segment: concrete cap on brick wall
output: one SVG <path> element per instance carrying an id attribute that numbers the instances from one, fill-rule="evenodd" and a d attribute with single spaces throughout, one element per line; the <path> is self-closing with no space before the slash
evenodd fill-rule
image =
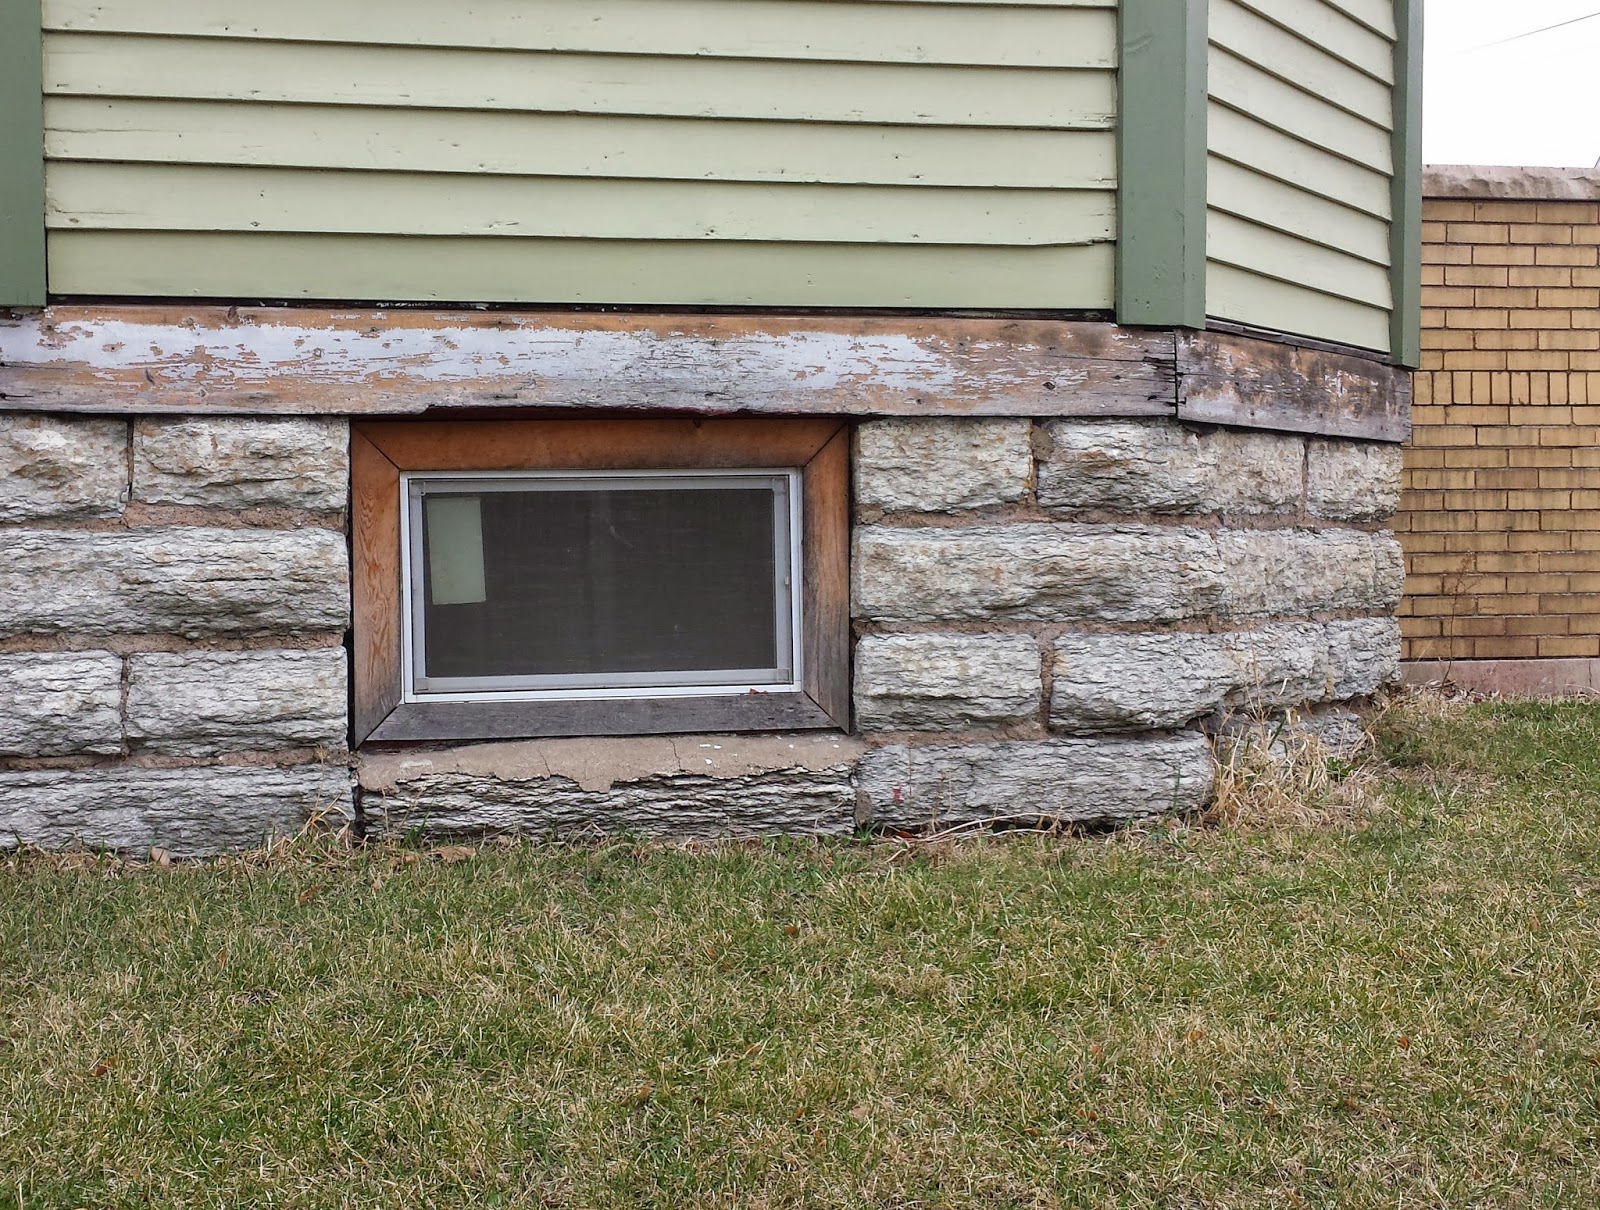
<path id="1" fill-rule="evenodd" d="M 1502 166 L 1430 165 L 1424 171 L 1423 194 L 1425 198 L 1551 201 L 1600 201 L 1600 169 Z"/>

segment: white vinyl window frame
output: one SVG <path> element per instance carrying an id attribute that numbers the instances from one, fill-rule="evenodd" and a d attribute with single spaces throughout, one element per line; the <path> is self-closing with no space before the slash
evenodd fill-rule
<path id="1" fill-rule="evenodd" d="M 801 470 L 794 468 L 718 468 L 714 469 L 565 471 L 414 471 L 400 475 L 400 537 L 402 608 L 402 701 L 409 703 L 551 701 L 727 696 L 755 693 L 796 693 L 804 684 L 803 549 L 804 520 Z M 733 487 L 760 488 L 774 493 L 774 572 L 772 593 L 777 666 L 761 669 L 697 669 L 674 672 L 605 673 L 441 678 L 427 675 L 424 564 L 422 534 L 424 501 L 431 490 L 455 495 L 548 490 L 700 490 Z"/>

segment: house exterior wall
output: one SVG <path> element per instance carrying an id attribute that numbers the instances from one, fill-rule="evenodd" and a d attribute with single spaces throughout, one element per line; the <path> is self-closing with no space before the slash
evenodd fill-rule
<path id="1" fill-rule="evenodd" d="M 1395 297 L 1391 278 L 1397 25 L 1395 6 L 1387 2 L 1336 4 L 1319 0 L 1211 0 L 1207 190 L 1207 310 L 1212 316 L 1382 350 L 1391 348 L 1391 315 Z"/>
<path id="2" fill-rule="evenodd" d="M 274 4 L 44 0 L 43 13 L 50 291 L 60 294 L 678 304 L 1105 309 L 1112 303 L 1117 39 L 1115 0 L 1023 4 L 688 0 L 557 0 L 533 8 L 494 0 L 447 6 L 418 2 L 384 4 L 381 23 L 362 0 L 303 0 Z"/>
<path id="3" fill-rule="evenodd" d="M 1449 678 L 1482 688 L 1550 692 L 1592 687 L 1594 662 L 1600 655 L 1600 173 L 1562 170 L 1441 168 L 1428 173 L 1426 202 L 1423 364 L 1415 379 L 1414 433 L 1405 455 L 1405 490 L 1396 524 L 1408 561 L 1407 595 L 1401 610 L 1406 656 L 1417 679 Z"/>
<path id="4" fill-rule="evenodd" d="M 867 418 L 855 429 L 852 582 L 854 721 L 849 731 L 540 741 L 348 748 L 348 422 L 341 418 L 197 416 L 126 419 L 13 412 L 0 416 L 0 451 L 16 484 L 0 512 L 0 685 L 11 708 L 0 730 L 0 844 L 87 845 L 190 856 L 246 847 L 321 820 L 371 835 L 638 832 L 681 837 L 903 829 L 992 820 L 1116 823 L 1202 807 L 1212 790 L 1212 738 L 1232 717 L 1320 711 L 1375 692 L 1397 673 L 1400 551 L 1385 527 L 1399 484 L 1394 443 L 1187 425 L 1170 416 Z"/>
<path id="5" fill-rule="evenodd" d="M 20 0 L 0 9 L 0 328 L 0 558 L 0 692 L 22 704 L 0 727 L 0 845 L 81 843 L 195 855 L 242 847 L 321 817 L 365 834 L 614 831 L 710 836 L 1035 819 L 1107 824 L 1200 807 L 1212 790 L 1213 742 L 1234 714 L 1330 711 L 1388 682 L 1398 657 L 1399 550 L 1389 534 L 1414 356 L 1418 1 L 1038 0 L 481 0 L 372 4 Z M 803 567 L 805 692 L 822 713 L 773 714 L 762 697 L 724 693 L 763 734 L 667 736 L 691 716 L 661 695 L 581 716 L 561 702 L 462 702 L 434 729 L 373 731 L 350 701 L 405 706 L 399 461 L 369 476 L 368 434 L 407 444 L 406 468 L 427 473 L 482 420 L 517 430 L 496 455 L 561 471 L 617 459 L 616 418 L 674 426 L 703 457 L 708 418 L 818 418 L 827 442 L 807 459 Z M 530 452 L 557 417 L 577 436 L 544 463 Z M 1387 170 L 1390 211 L 1371 193 Z"/>
<path id="6" fill-rule="evenodd" d="M 573 304 L 1115 311 L 1124 323 L 1199 327 L 1212 318 L 1414 359 L 1418 0 L 968 0 L 554 0 L 535 9 L 489 0 L 443 9 L 414 0 L 386 6 L 380 28 L 359 0 L 278 4 L 22 0 L 0 17 L 12 59 L 6 107 L 0 111 L 0 304 L 37 304 L 52 296 Z"/>

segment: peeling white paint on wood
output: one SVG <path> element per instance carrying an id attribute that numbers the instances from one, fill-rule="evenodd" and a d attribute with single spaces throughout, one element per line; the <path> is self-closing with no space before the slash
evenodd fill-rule
<path id="1" fill-rule="evenodd" d="M 969 319 L 655 316 L 587 314 L 428 313 L 424 312 L 63 307 L 0 321 L 0 407 L 75 410 L 251 412 L 414 413 L 436 408 L 530 406 L 553 408 L 662 409 L 715 414 L 740 411 L 840 414 L 1172 414 L 1174 338 L 1100 323 Z"/>

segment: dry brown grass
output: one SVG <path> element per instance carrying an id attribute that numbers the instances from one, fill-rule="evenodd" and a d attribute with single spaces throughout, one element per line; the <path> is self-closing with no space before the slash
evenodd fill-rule
<path id="1" fill-rule="evenodd" d="M 1280 716 L 1235 720 L 1218 746 L 1215 799 L 1202 817 L 1205 823 L 1229 827 L 1261 828 L 1276 827 L 1319 828 L 1352 826 L 1366 818 L 1381 801 L 1383 766 L 1375 753 L 1370 733 L 1363 733 L 1353 745 L 1345 735 L 1335 744 L 1294 710 Z"/>

